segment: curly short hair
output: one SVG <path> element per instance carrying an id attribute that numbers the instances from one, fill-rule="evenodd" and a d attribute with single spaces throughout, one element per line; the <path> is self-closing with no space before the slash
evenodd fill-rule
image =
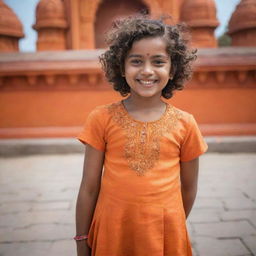
<path id="1" fill-rule="evenodd" d="M 130 92 L 130 88 L 122 74 L 124 73 L 124 65 L 125 59 L 134 42 L 143 38 L 158 37 L 165 37 L 167 44 L 167 48 L 166 50 L 171 59 L 171 77 L 162 92 L 162 96 L 167 99 L 172 98 L 174 90 L 182 90 L 184 87 L 184 82 L 190 78 L 192 73 L 192 63 L 196 58 L 196 50 L 192 50 L 188 48 L 187 26 L 184 24 L 168 25 L 163 22 L 163 19 L 155 20 L 145 16 L 133 16 L 122 19 L 116 20 L 113 24 L 107 36 L 106 41 L 110 48 L 104 52 L 100 57 L 100 63 L 107 79 L 113 86 L 114 90 L 119 91 L 122 96 L 127 96 Z"/>

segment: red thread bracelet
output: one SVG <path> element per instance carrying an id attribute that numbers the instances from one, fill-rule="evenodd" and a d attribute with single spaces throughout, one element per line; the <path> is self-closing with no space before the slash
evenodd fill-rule
<path id="1" fill-rule="evenodd" d="M 80 241 L 88 239 L 88 235 L 78 235 L 73 238 L 73 239 L 77 241 Z"/>

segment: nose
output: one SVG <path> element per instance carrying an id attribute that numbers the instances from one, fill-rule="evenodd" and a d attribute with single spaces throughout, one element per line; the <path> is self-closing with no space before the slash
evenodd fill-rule
<path id="1" fill-rule="evenodd" d="M 153 68 L 151 64 L 149 63 L 145 63 L 142 68 L 141 73 L 141 74 L 146 75 L 152 75 L 154 71 L 153 72 Z"/>

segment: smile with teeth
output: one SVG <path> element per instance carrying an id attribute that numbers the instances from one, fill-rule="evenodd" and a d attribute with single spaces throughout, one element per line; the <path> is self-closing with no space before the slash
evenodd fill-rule
<path id="1" fill-rule="evenodd" d="M 156 80 L 145 80 L 137 79 L 138 82 L 144 85 L 151 85 L 156 83 L 158 81 Z"/>

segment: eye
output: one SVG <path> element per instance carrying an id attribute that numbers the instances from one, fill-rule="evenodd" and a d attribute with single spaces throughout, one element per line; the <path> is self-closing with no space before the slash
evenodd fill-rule
<path id="1" fill-rule="evenodd" d="M 154 60 L 154 62 L 153 63 L 158 66 L 163 66 L 166 62 L 167 61 L 159 60 Z"/>
<path id="2" fill-rule="evenodd" d="M 134 65 L 138 65 L 142 63 L 143 62 L 139 59 L 133 59 L 129 62 Z"/>

